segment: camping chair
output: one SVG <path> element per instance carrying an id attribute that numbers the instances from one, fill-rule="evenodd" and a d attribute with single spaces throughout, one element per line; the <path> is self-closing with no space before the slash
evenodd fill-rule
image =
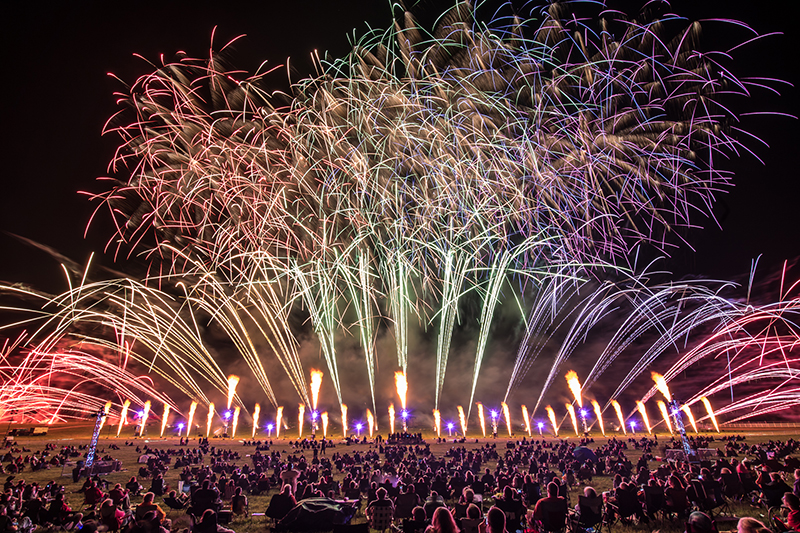
<path id="1" fill-rule="evenodd" d="M 744 488 L 739 476 L 735 473 L 725 473 L 720 475 L 720 479 L 722 486 L 722 492 L 725 498 L 732 500 L 741 500 L 744 496 Z"/>
<path id="2" fill-rule="evenodd" d="M 593 527 L 596 531 L 600 532 L 605 521 L 605 513 L 604 504 L 602 496 L 588 497 L 580 495 L 578 505 L 578 512 L 571 517 L 570 524 L 571 531 L 575 532 L 579 532 Z"/>
<path id="3" fill-rule="evenodd" d="M 563 509 L 546 509 L 541 519 L 535 521 L 535 530 L 541 533 L 560 533 L 565 531 L 566 529 L 569 513 L 566 505 L 564 505 Z"/>
<path id="4" fill-rule="evenodd" d="M 630 523 L 632 518 L 641 518 L 643 515 L 642 503 L 639 501 L 636 493 L 620 490 L 616 490 L 616 504 L 608 504 L 613 509 L 615 517 L 610 520 L 612 523 L 617 517 L 624 524 Z"/>
<path id="5" fill-rule="evenodd" d="M 370 528 L 375 530 L 382 531 L 392 528 L 394 511 L 392 506 L 387 505 L 385 506 L 377 506 L 367 509 L 367 517 Z"/>
<path id="6" fill-rule="evenodd" d="M 666 503 L 663 487 L 659 486 L 644 486 L 645 506 L 645 511 L 650 518 L 655 519 L 660 513 L 662 521 L 666 515 L 665 509 Z"/>
<path id="7" fill-rule="evenodd" d="M 462 518 L 460 527 L 461 533 L 479 533 L 479 526 L 481 522 L 481 519 Z"/>

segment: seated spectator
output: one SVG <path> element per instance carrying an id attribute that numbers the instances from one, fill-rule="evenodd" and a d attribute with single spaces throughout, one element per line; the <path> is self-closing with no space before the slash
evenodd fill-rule
<path id="1" fill-rule="evenodd" d="M 219 499 L 219 495 L 217 491 L 211 487 L 211 481 L 208 479 L 204 479 L 200 488 L 195 490 L 191 498 L 191 506 L 190 511 L 193 515 L 200 516 L 208 509 L 218 510 L 221 503 Z"/>
<path id="2" fill-rule="evenodd" d="M 126 513 L 121 509 L 116 506 L 111 498 L 106 498 L 99 507 L 100 522 L 107 527 L 109 531 L 116 531 L 122 529 L 126 522 Z"/>
<path id="3" fill-rule="evenodd" d="M 715 522 L 706 514 L 700 511 L 696 511 L 691 513 L 686 523 L 685 533 L 717 533 L 717 528 Z"/>
<path id="4" fill-rule="evenodd" d="M 182 493 L 179 496 L 175 490 L 171 490 L 164 498 L 164 502 L 170 509 L 177 510 L 183 509 L 189 501 L 189 497 Z"/>
<path id="5" fill-rule="evenodd" d="M 419 505 L 412 510 L 412 518 L 403 520 L 403 527 L 402 529 L 403 533 L 420 533 L 424 532 L 430 523 L 426 516 L 424 508 Z"/>
<path id="6" fill-rule="evenodd" d="M 404 488 L 402 493 L 398 494 L 395 500 L 395 518 L 400 519 L 406 519 L 411 517 L 413 509 L 421 504 L 420 498 L 419 497 L 414 490 L 414 484 L 407 484 Z"/>
<path id="7" fill-rule="evenodd" d="M 137 479 L 134 475 L 125 486 L 129 494 L 136 496 L 140 494 L 143 489 L 143 487 L 138 483 Z"/>
<path id="8" fill-rule="evenodd" d="M 85 504 L 89 506 L 90 509 L 94 509 L 98 504 L 102 502 L 105 496 L 102 491 L 97 485 L 96 481 L 91 481 L 87 487 L 84 492 Z"/>
<path id="9" fill-rule="evenodd" d="M 676 475 L 671 475 L 668 481 L 668 486 L 665 490 L 665 494 L 666 512 L 677 514 L 679 518 L 684 517 L 689 505 L 687 494 L 685 489 L 680 480 Z"/>
<path id="10" fill-rule="evenodd" d="M 773 529 L 781 532 L 784 531 L 800 531 L 800 499 L 791 492 L 786 492 L 782 500 L 783 506 L 789 511 L 785 522 L 778 518 L 774 519 Z"/>
<path id="11" fill-rule="evenodd" d="M 276 520 L 280 520 L 286 516 L 286 515 L 297 503 L 292 492 L 292 486 L 286 483 L 283 487 L 280 493 L 275 494 L 272 498 L 268 507 L 265 512 L 265 516 L 272 518 Z"/>
<path id="12" fill-rule="evenodd" d="M 129 490 L 123 489 L 120 483 L 118 483 L 108 492 L 108 497 L 111 498 L 116 506 L 124 510 L 126 510 L 130 508 Z"/>
<path id="13" fill-rule="evenodd" d="M 482 533 L 508 533 L 506 526 L 506 520 L 505 513 L 498 508 L 493 506 L 489 510 L 486 515 L 486 522 L 480 525 L 479 532 Z M 555 494 L 557 497 L 558 487 L 556 484 L 555 489 Z M 548 485 L 548 499 L 550 496 L 550 485 Z"/>
<path id="14" fill-rule="evenodd" d="M 211 509 L 207 509 L 203 514 L 200 521 L 192 529 L 192 533 L 236 533 L 232 530 L 224 527 L 218 524 L 217 513 Z"/>
<path id="15" fill-rule="evenodd" d="M 163 521 L 166 515 L 159 505 L 154 502 L 155 494 L 151 492 L 149 492 L 144 495 L 143 500 L 137 507 L 135 513 L 135 519 L 138 521 L 144 519 L 145 514 L 150 511 L 155 511 L 159 521 Z"/>
<path id="16" fill-rule="evenodd" d="M 231 510 L 233 514 L 240 515 L 245 515 L 247 512 L 248 504 L 248 500 L 246 496 L 242 493 L 243 491 L 242 487 L 236 487 L 233 495 L 231 499 Z"/>
<path id="17" fill-rule="evenodd" d="M 151 491 L 157 496 L 162 496 L 168 491 L 168 487 L 163 478 L 163 475 L 159 473 L 153 479 L 151 483 L 150 493 Z"/>
<path id="18" fill-rule="evenodd" d="M 440 507 L 435 510 L 431 521 L 431 525 L 426 528 L 426 533 L 459 533 L 459 529 L 450 511 L 447 507 Z"/>
<path id="19" fill-rule="evenodd" d="M 740 518 L 737 527 L 737 532 L 740 533 L 772 533 L 764 524 L 757 520 L 753 518 L 748 517 Z"/>
<path id="20" fill-rule="evenodd" d="M 62 527 L 65 529 L 71 529 L 77 525 L 83 518 L 83 514 L 78 512 L 73 512 L 64 500 L 64 494 L 59 491 L 55 496 L 49 507 L 46 520 L 54 525 Z"/>
<path id="21" fill-rule="evenodd" d="M 547 485 L 547 497 L 539 500 L 534 509 L 534 517 L 539 531 L 560 531 L 565 525 L 568 512 L 568 508 L 566 499 L 558 495 L 559 486 L 552 482 Z M 505 517 L 504 515 L 503 526 L 505 529 Z"/>
<path id="22" fill-rule="evenodd" d="M 428 519 L 432 519 L 434 513 L 437 508 L 445 506 L 444 502 L 440 495 L 439 495 L 437 491 L 431 490 L 428 497 L 423 505 L 426 515 Z"/>

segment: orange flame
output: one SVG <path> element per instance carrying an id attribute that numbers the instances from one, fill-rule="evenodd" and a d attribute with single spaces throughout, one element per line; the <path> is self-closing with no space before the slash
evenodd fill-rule
<path id="1" fill-rule="evenodd" d="M 615 411 L 624 434 L 627 434 L 626 430 L 624 417 L 621 408 L 620 404 L 615 400 L 611 400 L 611 404 Z"/>
<path id="2" fill-rule="evenodd" d="M 508 405 L 504 402 L 501 402 L 501 405 L 506 423 L 507 429 L 509 436 L 513 435 L 512 434 L 512 428 L 511 424 L 510 413 Z"/>
<path id="3" fill-rule="evenodd" d="M 277 409 L 276 416 L 276 438 L 280 437 L 279 436 L 280 431 L 282 422 L 283 406 L 279 406 Z"/>
<path id="4" fill-rule="evenodd" d="M 260 412 L 260 404 L 256 403 L 254 409 L 253 415 L 253 419 L 252 438 L 254 438 L 258 428 L 258 423 Z"/>
<path id="5" fill-rule="evenodd" d="M 462 436 L 466 436 L 467 427 L 467 423 L 465 415 L 465 413 L 462 406 L 457 406 L 457 407 L 459 418 L 460 423 L 462 431 Z"/>
<path id="6" fill-rule="evenodd" d="M 649 435 L 653 433 L 651 427 L 644 403 L 641 401 L 637 401 L 637 409 L 641 416 Z"/>
<path id="7" fill-rule="evenodd" d="M 571 391 L 576 401 L 580 407 L 582 407 L 581 386 L 576 371 L 570 370 L 565 376 L 566 380 Z"/>
<path id="8" fill-rule="evenodd" d="M 662 401 L 659 400 L 657 403 L 659 409 L 667 427 L 670 433 L 673 433 L 673 430 L 668 411 L 666 404 Z"/>
<path id="9" fill-rule="evenodd" d="M 573 425 L 576 436 L 579 436 L 579 432 L 576 414 L 573 404 L 565 404 Z"/>
<path id="10" fill-rule="evenodd" d="M 591 403 L 593 407 L 595 415 L 600 426 L 601 432 L 605 437 L 604 425 L 602 415 L 602 410 L 599 404 L 596 400 L 592 400 Z"/>
<path id="11" fill-rule="evenodd" d="M 128 411 L 130 404 L 130 400 L 125 400 L 122 407 L 117 434 L 117 437 L 119 437 L 122 427 L 126 422 L 127 411 Z"/>
<path id="12" fill-rule="evenodd" d="M 527 408 L 524 404 L 521 407 L 523 417 L 525 422 L 526 430 L 528 434 L 529 438 L 531 435 L 531 429 L 530 420 Z"/>
<path id="13" fill-rule="evenodd" d="M 304 421 L 305 409 L 305 405 L 303 404 L 299 404 L 298 411 L 298 420 L 299 426 L 298 430 L 299 434 L 299 437 L 302 438 L 303 432 Z"/>
<path id="14" fill-rule="evenodd" d="M 715 429 L 718 433 L 720 432 L 718 424 L 713 410 L 709 400 L 705 397 L 701 397 L 701 400 L 705 407 L 707 411 L 709 417 L 714 425 Z"/>
<path id="15" fill-rule="evenodd" d="M 545 409 L 554 431 L 555 436 L 557 437 L 559 429 L 554 411 L 552 407 L 548 405 Z"/>
<path id="16" fill-rule="evenodd" d="M 187 420 L 186 432 L 186 436 L 189 437 L 190 435 L 191 428 L 198 403 L 195 401 L 193 401 L 190 406 L 189 412 Z"/>
<path id="17" fill-rule="evenodd" d="M 342 424 L 343 438 L 347 438 L 347 431 L 348 427 L 347 420 L 347 415 L 348 409 L 347 405 L 343 404 L 342 403 L 341 408 Z"/>
<path id="18" fill-rule="evenodd" d="M 207 424 L 206 437 L 210 437 L 212 424 L 215 410 L 215 406 L 213 402 L 211 404 L 210 402 L 208 409 L 209 409 L 207 419 Z"/>
<path id="19" fill-rule="evenodd" d="M 323 376 L 323 372 L 317 370 L 311 369 L 311 379 L 310 383 L 312 399 L 312 407 L 315 412 L 318 404 L 319 392 L 321 387 Z"/>
<path id="20" fill-rule="evenodd" d="M 228 377 L 228 390 L 227 405 L 227 409 L 230 409 L 235 395 L 236 389 L 240 379 L 238 376 L 232 375 Z"/>
<path id="21" fill-rule="evenodd" d="M 698 433 L 698 430 L 695 419 L 691 410 L 689 406 L 684 404 L 681 408 L 686 415 L 695 433 Z"/>
<path id="22" fill-rule="evenodd" d="M 328 422 L 328 413 L 324 411 L 321 415 L 323 434 L 323 438 L 326 438 L 327 434 Z"/>
<path id="23" fill-rule="evenodd" d="M 483 437 L 487 436 L 486 435 L 486 429 L 484 411 L 482 403 L 478 402 L 477 402 L 479 418 L 481 428 Z"/>
<path id="24" fill-rule="evenodd" d="M 407 403 L 406 405 L 407 392 L 408 388 L 407 379 L 403 371 L 395 371 L 395 381 L 397 393 L 400 399 L 402 409 L 405 410 Z"/>
<path id="25" fill-rule="evenodd" d="M 669 390 L 667 382 L 663 376 L 655 372 L 651 372 L 651 376 L 656 385 L 656 387 L 662 394 L 666 398 L 667 402 L 672 402 L 671 394 Z"/>
<path id="26" fill-rule="evenodd" d="M 170 406 L 168 404 L 164 404 L 164 408 L 162 416 L 162 420 L 160 432 L 160 436 L 163 436 L 167 423 L 170 410 Z"/>
<path id="27" fill-rule="evenodd" d="M 437 436 L 441 436 L 441 419 L 439 410 L 435 409 L 433 411 L 434 423 L 435 429 Z"/>
<path id="28" fill-rule="evenodd" d="M 240 412 L 240 406 L 235 406 L 232 421 L 232 427 L 231 438 L 234 438 L 236 434 Z"/>
<path id="29" fill-rule="evenodd" d="M 395 414 L 395 410 L 394 406 L 391 402 L 388 409 L 389 416 L 390 430 L 390 434 L 394 434 Z"/>

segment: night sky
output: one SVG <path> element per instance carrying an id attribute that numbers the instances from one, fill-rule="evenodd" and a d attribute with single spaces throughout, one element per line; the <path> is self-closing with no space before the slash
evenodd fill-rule
<path id="1" fill-rule="evenodd" d="M 340 56 L 348 51 L 348 35 L 363 35 L 368 25 L 384 28 L 390 23 L 389 3 L 381 0 L 308 0 L 296 2 L 134 2 L 115 6 L 107 2 L 69 3 L 18 3 L 4 12 L 3 150 L 3 193 L 0 197 L 0 281 L 30 283 L 49 291 L 61 291 L 67 286 L 56 260 L 8 235 L 12 233 L 48 246 L 82 264 L 92 251 L 101 252 L 112 231 L 106 218 L 98 219 L 84 240 L 84 229 L 95 206 L 77 191 L 103 191 L 96 178 L 108 175 L 107 167 L 118 141 L 113 135 L 100 136 L 104 122 L 117 110 L 113 92 L 123 87 L 108 71 L 129 82 L 153 69 L 134 53 L 157 62 L 161 53 L 171 59 L 179 49 L 194 57 L 207 57 L 213 27 L 217 26 L 216 48 L 239 34 L 246 34 L 229 57 L 234 65 L 253 70 L 263 59 L 273 66 L 284 64 L 290 56 L 296 80 L 310 70 L 309 55 L 314 49 Z M 762 273 L 776 270 L 783 262 L 800 256 L 800 240 L 796 235 L 795 207 L 798 190 L 797 151 L 800 144 L 797 119 L 783 117 L 750 118 L 742 127 L 764 140 L 770 148 L 749 142 L 764 165 L 748 154 L 727 166 L 736 171 L 735 188 L 723 195 L 715 208 L 720 227 L 711 220 L 695 219 L 707 229 L 685 235 L 696 251 L 687 248 L 674 252 L 667 266 L 677 274 L 740 279 L 748 272 L 751 259 L 762 253 Z M 791 13 L 792 0 L 763 3 L 768 9 L 754 11 L 752 2 L 704 1 L 672 1 L 673 11 L 694 19 L 731 18 L 742 20 L 761 33 L 782 32 L 736 53 L 736 74 L 780 78 L 796 85 L 798 74 L 796 45 L 799 34 Z M 798 115 L 798 90 L 784 85 L 779 98 L 762 93 L 745 108 Z M 415 9 L 422 20 L 431 19 L 452 2 L 424 1 Z M 704 30 L 705 43 L 713 48 L 718 34 Z M 639 2 L 611 3 L 631 13 Z M 282 72 L 274 75 L 275 88 L 283 88 L 285 77 Z M 111 257 L 102 261 L 114 267 Z"/>
<path id="2" fill-rule="evenodd" d="M 62 271 L 52 256 L 14 237 L 11 233 L 45 246 L 83 265 L 93 251 L 100 254 L 114 231 L 104 213 L 95 221 L 84 239 L 84 231 L 96 205 L 77 191 L 102 192 L 105 186 L 96 179 L 110 174 L 107 168 L 119 141 L 115 135 L 100 136 L 105 123 L 118 109 L 113 93 L 124 88 L 109 72 L 129 83 L 154 69 L 137 54 L 160 64 L 161 53 L 169 62 L 179 50 L 197 58 L 207 58 L 215 26 L 215 49 L 237 36 L 246 34 L 227 56 L 232 66 L 253 71 L 266 59 L 268 66 L 285 65 L 289 56 L 295 82 L 311 72 L 310 54 L 315 50 L 340 58 L 349 51 L 348 36 L 362 36 L 369 28 L 386 28 L 391 22 L 390 3 L 383 0 L 320 0 L 241 2 L 233 0 L 222 2 L 187 1 L 133 2 L 18 2 L 4 9 L 2 106 L 3 192 L 0 196 L 0 282 L 24 282 L 54 294 L 68 288 Z M 797 160 L 800 149 L 799 120 L 785 116 L 749 117 L 739 126 L 763 140 L 769 147 L 752 140 L 746 144 L 755 151 L 722 166 L 736 172 L 735 187 L 719 197 L 714 209 L 717 221 L 696 217 L 693 222 L 706 227 L 681 234 L 692 245 L 676 250 L 662 266 L 674 272 L 676 277 L 705 277 L 745 282 L 753 259 L 762 253 L 760 272 L 765 279 L 773 279 L 785 260 L 792 263 L 800 257 L 796 206 L 800 191 Z M 777 33 L 734 53 L 734 72 L 738 77 L 753 76 L 782 79 L 793 85 L 780 85 L 781 97 L 762 91 L 749 101 L 739 100 L 739 111 L 770 111 L 786 115 L 799 116 L 797 44 L 800 38 L 793 8 L 797 0 L 762 2 L 723 0 L 679 0 L 672 2 L 673 11 L 690 19 L 729 18 L 742 20 L 761 34 Z M 749 34 L 726 25 L 707 23 L 702 40 L 706 48 L 725 49 L 730 42 L 746 40 Z M 423 0 L 413 9 L 422 21 L 430 24 L 454 0 Z M 451 374 L 470 375 L 472 358 L 451 359 Z M 609 5 L 633 14 L 643 2 L 609 0 Z M 285 69 L 272 75 L 275 89 L 287 89 Z M 107 256 L 97 260 L 113 269 L 126 270 L 124 265 Z M 527 15 L 535 4 L 514 0 L 520 12 Z M 504 368 L 502 377 L 487 377 L 488 382 L 507 380 Z M 355 339 L 349 353 L 358 356 Z M 514 353 L 517 346 L 507 346 L 506 351 Z M 390 380 L 393 368 L 383 374 Z"/>

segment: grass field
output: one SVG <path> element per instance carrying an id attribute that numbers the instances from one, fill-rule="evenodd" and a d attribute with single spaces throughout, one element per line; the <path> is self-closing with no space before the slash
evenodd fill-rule
<path id="1" fill-rule="evenodd" d="M 98 457 L 108 454 L 121 461 L 123 465 L 122 471 L 109 474 L 105 477 L 110 485 L 127 482 L 130 477 L 137 474 L 139 468 L 137 447 L 168 448 L 178 446 L 178 439 L 153 437 L 133 438 L 132 429 L 124 428 L 121 437 L 115 438 L 116 428 L 103 428 L 97 449 Z M 17 437 L 15 441 L 32 452 L 43 449 L 46 442 L 55 443 L 58 448 L 68 445 L 78 446 L 89 443 L 93 425 L 72 425 L 53 425 L 47 436 Z M 72 483 L 71 468 L 53 468 L 36 472 L 25 471 L 16 477 L 29 483 L 35 481 L 42 485 L 52 480 L 65 485 L 70 506 L 74 509 L 80 508 L 83 502 L 83 495 L 75 492 L 82 483 Z M 618 524 L 613 527 L 614 533 L 637 533 L 658 530 L 666 532 L 684 531 L 683 523 L 668 522 L 626 526 Z M 264 517 L 235 518 L 230 527 L 238 533 L 264 532 L 268 528 Z M 237 464 L 250 463 L 249 456 L 255 449 L 251 446 L 244 446 L 241 439 L 215 439 L 211 439 L 211 446 L 238 451 L 242 458 Z M 748 443 L 797 438 L 797 433 L 789 434 L 784 430 L 780 432 L 736 433 L 745 435 Z M 767 510 L 744 504 L 736 504 L 731 508 L 735 517 L 750 516 L 765 520 Z M 250 512 L 264 512 L 275 489 L 265 495 L 249 496 Z M 490 439 L 478 439 L 477 444 L 474 438 L 461 445 L 468 450 L 484 445 L 487 441 L 495 442 L 501 455 L 505 450 L 506 438 Z M 434 443 L 434 436 L 425 434 L 425 438 L 434 454 L 440 458 L 450 448 L 454 446 L 452 439 L 445 443 Z M 328 452 L 328 457 L 335 452 L 343 453 L 369 449 L 370 444 L 347 446 L 341 442 L 333 441 L 337 446 Z M 173 523 L 173 530 L 190 527 L 189 517 L 174 511 L 168 514 Z M 273 439 L 273 449 L 300 454 L 288 444 L 297 435 L 291 435 L 286 439 Z M 612 478 L 607 476 L 596 476 L 592 484 L 599 492 L 612 489 Z M 170 487 L 176 489 L 180 470 L 171 468 L 164 476 Z M 736 519 L 722 517 L 718 520 L 720 531 L 736 529 Z M 642 453 L 632 448 L 625 452 L 634 465 Z M 352 523 L 364 522 L 365 518 L 360 511 Z M 596 447 L 604 443 L 606 439 L 602 437 L 594 437 Z M 572 505 L 576 502 L 577 489 L 572 488 Z M 120 446 L 120 450 L 111 450 L 107 447 L 113 443 Z M 342 474 L 334 472 L 336 481 L 341 481 Z M 141 484 L 148 489 L 150 481 L 144 480 Z M 136 497 L 131 504 L 136 505 L 142 500 Z M 713 447 L 722 446 L 723 441 L 716 441 Z M 661 435 L 660 439 L 668 440 L 668 435 Z M 658 465 L 650 461 L 651 470 Z M 494 469 L 494 463 L 487 463 L 488 467 Z M 198 440 L 193 438 L 190 445 L 196 444 Z M 134 444 L 130 446 L 124 446 L 126 441 Z M 791 485 L 792 481 L 787 476 L 786 481 Z M 162 509 L 169 510 L 162 502 Z M 309 450 L 306 457 L 312 458 Z M 151 430 L 157 433 L 159 427 Z M 655 456 L 660 454 L 654 449 Z M 514 440 L 523 438 L 519 435 Z"/>

